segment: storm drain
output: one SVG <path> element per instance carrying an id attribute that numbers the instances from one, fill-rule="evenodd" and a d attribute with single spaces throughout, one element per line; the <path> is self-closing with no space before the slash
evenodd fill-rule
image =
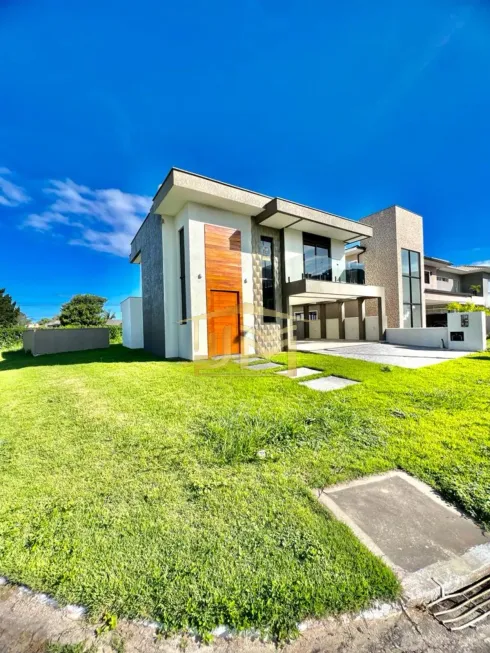
<path id="1" fill-rule="evenodd" d="M 428 609 L 435 618 L 450 631 L 458 631 L 475 626 L 490 616 L 490 574 L 484 578 L 456 592 L 442 596 L 428 605 Z"/>

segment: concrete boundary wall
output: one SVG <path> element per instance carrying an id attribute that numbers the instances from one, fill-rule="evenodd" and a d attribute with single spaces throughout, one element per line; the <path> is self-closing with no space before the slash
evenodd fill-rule
<path id="1" fill-rule="evenodd" d="M 99 328 L 61 329 L 39 329 L 27 330 L 24 334 L 23 338 L 24 350 L 31 353 L 35 356 L 39 355 L 97 349 L 105 348 L 109 348 L 109 329 L 105 327 Z"/>
<path id="2" fill-rule="evenodd" d="M 486 349 L 486 321 L 484 312 L 454 313 L 449 312 L 448 317 L 448 326 L 433 328 L 387 328 L 386 333 L 386 341 L 390 344 L 431 348 L 444 348 L 455 351 L 466 351 L 471 352 L 482 351 Z"/>
<path id="3" fill-rule="evenodd" d="M 447 348 L 448 332 L 447 327 L 435 327 L 433 328 L 390 328 L 386 329 L 386 342 L 392 344 L 433 348 L 442 348 L 442 343 Z"/>

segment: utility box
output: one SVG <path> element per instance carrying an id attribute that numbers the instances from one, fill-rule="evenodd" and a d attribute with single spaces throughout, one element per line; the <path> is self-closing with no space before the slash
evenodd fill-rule
<path id="1" fill-rule="evenodd" d="M 144 347 L 143 324 L 142 297 L 129 297 L 121 303 L 123 343 L 123 346 L 133 349 L 140 349 Z"/>
<path id="2" fill-rule="evenodd" d="M 482 311 L 476 311 L 474 312 L 460 313 L 458 312 L 448 313 L 448 345 L 450 350 L 469 351 L 484 351 L 486 348 L 486 314 Z"/>

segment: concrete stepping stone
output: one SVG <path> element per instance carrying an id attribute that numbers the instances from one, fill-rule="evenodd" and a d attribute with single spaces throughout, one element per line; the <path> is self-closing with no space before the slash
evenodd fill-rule
<path id="1" fill-rule="evenodd" d="M 313 380 L 302 382 L 300 384 L 311 389 L 325 392 L 335 390 L 342 389 L 349 386 L 358 384 L 359 382 L 331 375 L 332 376 L 318 378 Z"/>
<path id="2" fill-rule="evenodd" d="M 271 362 L 265 362 L 267 363 L 256 364 L 248 366 L 247 367 L 248 369 L 253 370 L 265 370 L 270 369 L 277 368 L 281 367 L 281 365 Z"/>
<path id="3" fill-rule="evenodd" d="M 314 374 L 318 374 L 322 371 L 306 367 L 298 367 L 300 368 L 284 370 L 286 371 L 277 372 L 278 375 L 286 376 L 293 379 L 300 378 L 313 375 Z"/>
<path id="4" fill-rule="evenodd" d="M 249 358 L 234 358 L 232 362 L 233 362 L 237 364 L 247 365 L 250 363 L 258 361 L 262 361 L 265 359 L 258 357 L 251 357 Z"/>
<path id="5" fill-rule="evenodd" d="M 392 568 L 401 580 L 405 602 L 409 605 L 419 605 L 459 590 L 485 575 L 490 567 L 490 536 L 477 524 L 440 498 L 429 486 L 401 471 L 393 471 L 384 474 L 368 477 L 318 490 L 318 499 L 331 513 L 350 527 L 358 538 L 376 555 Z"/>

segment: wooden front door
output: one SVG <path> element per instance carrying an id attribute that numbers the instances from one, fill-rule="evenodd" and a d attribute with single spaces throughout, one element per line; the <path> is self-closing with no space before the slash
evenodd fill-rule
<path id="1" fill-rule="evenodd" d="M 211 290 L 209 296 L 211 305 L 208 309 L 211 314 L 219 312 L 223 315 L 208 318 L 208 345 L 210 357 L 221 355 L 237 354 L 240 353 L 240 324 L 239 301 L 239 293 L 234 291 Z"/>

